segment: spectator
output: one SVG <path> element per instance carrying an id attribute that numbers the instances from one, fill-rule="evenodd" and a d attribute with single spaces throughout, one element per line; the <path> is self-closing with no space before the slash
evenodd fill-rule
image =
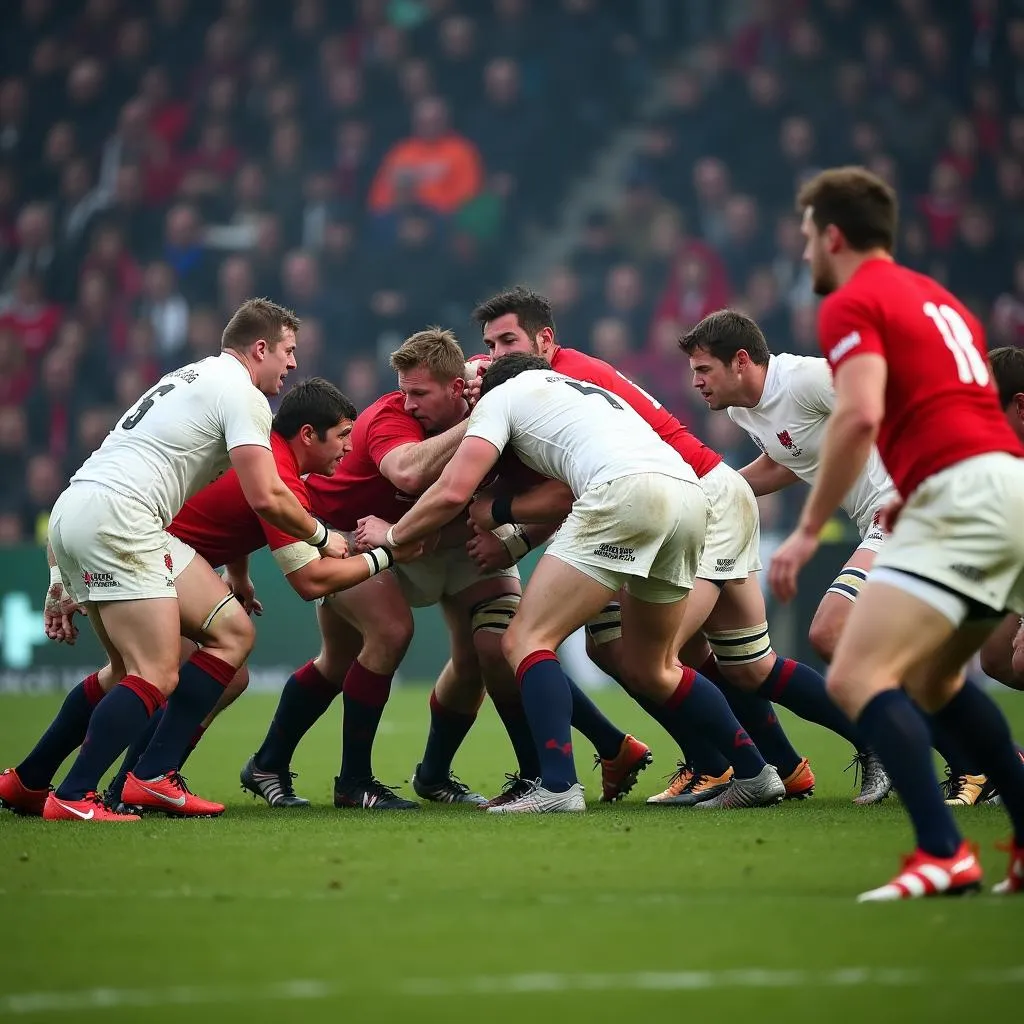
<path id="1" fill-rule="evenodd" d="M 944 134 L 950 111 L 949 101 L 939 94 L 925 90 L 921 75 L 910 66 L 902 66 L 893 75 L 892 92 L 878 102 L 878 116 L 888 149 L 895 154 L 905 168 L 905 179 L 911 187 L 921 187 L 927 178 L 929 163 Z"/>
<path id="2" fill-rule="evenodd" d="M 373 155 L 370 144 L 370 130 L 366 121 L 351 118 L 339 122 L 335 135 L 335 145 L 333 157 L 334 191 L 339 202 L 350 214 L 363 208 L 373 179 L 374 169 L 372 161 Z"/>
<path id="3" fill-rule="evenodd" d="M 138 315 L 147 320 L 153 328 L 157 358 L 165 371 L 174 368 L 179 362 L 186 344 L 189 312 L 187 302 L 178 289 L 173 267 L 164 262 L 155 262 L 147 267 L 144 275 L 142 295 L 137 309 Z"/>
<path id="4" fill-rule="evenodd" d="M 33 196 L 40 199 L 52 198 L 60 189 L 65 167 L 75 157 L 79 155 L 74 126 L 71 122 L 62 120 L 54 123 L 46 133 L 43 148 L 42 157 L 28 186 Z"/>
<path id="5" fill-rule="evenodd" d="M 102 220 L 118 226 L 130 252 L 143 263 L 156 255 L 160 247 L 160 222 L 158 212 L 144 204 L 142 172 L 137 165 L 123 165 L 117 171 L 110 203 L 102 212 Z"/>
<path id="6" fill-rule="evenodd" d="M 188 326 L 186 362 L 198 361 L 209 356 L 217 355 L 220 349 L 221 336 L 225 322 L 215 311 L 209 308 L 202 307 L 191 311 Z"/>
<path id="7" fill-rule="evenodd" d="M 992 348 L 1001 345 L 1013 345 L 1024 348 L 1024 258 L 1018 258 L 1014 263 L 1012 288 L 1002 293 L 995 302 L 992 317 L 993 334 L 990 344 Z"/>
<path id="8" fill-rule="evenodd" d="M 0 476 L 5 482 L 6 498 L 9 502 L 12 497 L 18 498 L 23 491 L 24 487 L 28 445 L 30 433 L 25 412 L 22 407 L 11 405 L 2 405 L 0 409 Z"/>
<path id="9" fill-rule="evenodd" d="M 729 197 L 723 209 L 723 238 L 718 250 L 725 267 L 729 282 L 735 288 L 742 288 L 755 266 L 770 260 L 770 254 L 761 234 L 759 212 L 756 201 L 749 195 L 737 194 Z"/>
<path id="10" fill-rule="evenodd" d="M 442 214 L 450 214 L 479 193 L 482 185 L 482 168 L 479 153 L 473 144 L 450 128 L 447 104 L 439 98 L 431 97 L 418 101 L 413 112 L 413 136 L 395 144 L 388 152 L 373 181 L 369 198 L 370 209 L 376 213 L 383 213 L 392 207 L 402 179 L 411 180 L 417 201 Z"/>
<path id="11" fill-rule="evenodd" d="M 49 347 L 55 335 L 62 316 L 60 307 L 47 300 L 43 292 L 43 283 L 37 274 L 27 273 L 18 278 L 12 299 L 0 316 L 0 329 L 10 334 L 21 351 L 32 360 L 37 360 Z"/>
<path id="12" fill-rule="evenodd" d="M 249 298 L 256 294 L 255 279 L 251 263 L 245 256 L 230 256 L 221 264 L 218 274 L 218 312 L 225 322 L 231 317 L 236 309 Z"/>
<path id="13" fill-rule="evenodd" d="M 636 266 L 629 263 L 621 263 L 610 268 L 605 281 L 602 302 L 598 313 L 600 317 L 617 319 L 625 324 L 631 337 L 639 337 L 643 335 L 650 321 L 650 305 L 646 300 L 642 278 Z"/>
<path id="14" fill-rule="evenodd" d="M 623 261 L 625 256 L 621 248 L 616 242 L 611 219 L 604 211 L 595 211 L 588 215 L 578 247 L 572 258 L 572 268 L 578 276 L 584 300 L 588 304 L 596 300 L 601 293 L 608 273 L 612 266 Z"/>
<path id="15" fill-rule="evenodd" d="M 1012 260 L 998 235 L 990 213 L 977 203 L 965 207 L 960 220 L 958 234 L 950 252 L 948 277 L 951 290 L 963 301 L 989 307 L 999 294 L 1011 286 L 1009 269 L 1012 265 Z"/>
<path id="16" fill-rule="evenodd" d="M 190 304 L 200 303 L 212 299 L 213 291 L 214 270 L 210 256 L 202 241 L 202 227 L 198 212 L 192 205 L 182 203 L 174 206 L 167 213 L 165 224 L 163 258 L 174 270 L 182 293 Z"/>
<path id="17" fill-rule="evenodd" d="M 715 257 L 696 246 L 687 246 L 681 251 L 672 269 L 668 283 L 657 304 L 652 325 L 651 339 L 666 336 L 662 324 L 669 323 L 679 332 L 692 326 L 708 314 L 727 305 L 728 295 L 724 270 Z"/>
<path id="18" fill-rule="evenodd" d="M 472 19 L 463 15 L 451 15 L 442 19 L 438 27 L 438 78 L 441 93 L 448 96 L 469 97 L 478 89 L 481 78 L 481 64 L 477 43 L 476 25 Z"/>
<path id="19" fill-rule="evenodd" d="M 142 288 L 142 272 L 136 261 L 126 249 L 120 228 L 114 223 L 99 223 L 96 228 L 87 254 L 81 264 L 83 276 L 93 271 L 101 273 L 107 282 L 119 308 L 124 308 L 135 300 Z"/>
<path id="20" fill-rule="evenodd" d="M 723 161 L 716 158 L 704 158 L 695 164 L 693 170 L 693 191 L 694 201 L 688 221 L 698 227 L 702 236 L 713 246 L 721 244 L 726 235 L 724 210 L 728 198 L 731 193 L 731 184 L 729 172 Z"/>
<path id="21" fill-rule="evenodd" d="M 10 405 L 19 406 L 25 401 L 32 389 L 34 381 L 32 369 L 29 365 L 24 347 L 20 344 L 15 332 L 9 327 L 0 322 L 0 407 Z"/>
<path id="22" fill-rule="evenodd" d="M 376 360 L 368 356 L 358 355 L 346 362 L 341 386 L 344 394 L 348 396 L 358 410 L 364 410 L 380 396 L 382 387 L 378 372 Z"/>
<path id="23" fill-rule="evenodd" d="M 49 208 L 43 203 L 31 203 L 24 207 L 18 216 L 16 227 L 18 250 L 7 276 L 3 292 L 9 296 L 20 276 L 31 273 L 44 282 L 44 292 L 47 297 L 53 297 L 59 293 L 62 268 L 54 241 L 52 216 Z"/>
<path id="24" fill-rule="evenodd" d="M 117 410 L 110 406 L 92 406 L 82 411 L 76 421 L 72 453 L 65 462 L 70 466 L 80 466 L 90 454 L 103 443 L 107 435 L 115 426 L 119 416 L 123 415 L 123 410 Z"/>
<path id="25" fill-rule="evenodd" d="M 48 453 L 37 453 L 29 458 L 26 469 L 25 495 L 22 507 L 23 533 L 40 546 L 46 545 L 50 510 L 65 485 L 65 474 L 58 460 Z"/>
<path id="26" fill-rule="evenodd" d="M 950 164 L 940 162 L 932 168 L 929 192 L 918 201 L 918 210 L 927 223 L 931 245 L 942 252 L 948 250 L 953 242 L 961 214 L 963 203 L 963 192 L 961 178 L 955 167 Z"/>
<path id="27" fill-rule="evenodd" d="M 814 300 L 809 268 L 803 258 L 805 244 L 801 231 L 800 221 L 793 213 L 785 213 L 776 220 L 774 241 L 776 254 L 771 264 L 780 294 L 790 306 L 810 305 Z"/>
<path id="28" fill-rule="evenodd" d="M 27 95 L 24 81 L 19 78 L 10 77 L 0 83 L 0 155 L 4 160 L 17 161 L 26 157 L 28 153 L 26 124 L 27 102 Z"/>
<path id="29" fill-rule="evenodd" d="M 296 311 L 301 318 L 312 317 L 324 323 L 331 323 L 337 320 L 339 310 L 330 292 L 324 288 L 315 256 L 306 251 L 294 250 L 285 256 L 282 269 L 282 293 L 285 303 Z"/>
<path id="30" fill-rule="evenodd" d="M 585 342 L 588 316 L 583 307 L 579 277 L 568 266 L 558 266 L 551 271 L 546 282 L 545 293 L 551 304 L 556 326 L 557 337 L 568 347 L 586 348 Z"/>

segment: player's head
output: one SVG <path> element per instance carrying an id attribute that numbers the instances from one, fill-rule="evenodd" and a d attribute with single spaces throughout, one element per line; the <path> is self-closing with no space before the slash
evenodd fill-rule
<path id="1" fill-rule="evenodd" d="M 472 315 L 475 322 L 481 326 L 484 343 L 495 358 L 514 353 L 534 354 L 548 359 L 555 344 L 555 324 L 550 302 L 545 296 L 517 285 L 495 295 L 478 305 Z"/>
<path id="2" fill-rule="evenodd" d="M 1013 346 L 1008 346 L 994 349 L 988 354 L 1001 405 L 1008 422 L 1018 437 L 1024 443 L 1024 350 Z"/>
<path id="3" fill-rule="evenodd" d="M 680 347 L 689 357 L 693 385 L 714 411 L 732 406 L 753 406 L 759 399 L 763 386 L 764 372 L 771 354 L 763 333 L 754 319 L 736 310 L 724 309 L 708 315 L 679 339 Z"/>
<path id="4" fill-rule="evenodd" d="M 338 463 L 351 449 L 351 434 L 356 414 L 355 406 L 338 388 L 324 378 L 314 377 L 297 382 L 283 397 L 273 423 L 273 430 L 288 440 L 298 461 L 300 474 L 313 473 L 329 476 L 335 472 Z"/>
<path id="5" fill-rule="evenodd" d="M 398 386 L 405 396 L 405 410 L 419 422 L 428 433 L 440 432 L 454 425 L 464 417 L 466 406 L 463 394 L 465 387 L 465 357 L 453 332 L 436 327 L 431 327 L 410 336 L 389 359 L 398 376 Z"/>
<path id="6" fill-rule="evenodd" d="M 881 251 L 890 255 L 894 248 L 898 224 L 898 206 L 895 191 L 878 176 L 861 167 L 847 166 L 823 171 L 804 184 L 798 194 L 797 205 L 803 212 L 802 230 L 806 240 L 804 258 L 809 262 L 814 290 L 819 295 L 828 295 L 846 281 L 856 264 L 850 260 Z"/>
<path id="7" fill-rule="evenodd" d="M 491 363 L 483 377 L 480 392 L 481 398 L 490 391 L 524 372 L 531 370 L 552 370 L 550 363 L 544 357 L 530 353 L 520 353 L 516 352 L 497 358 Z"/>
<path id="8" fill-rule="evenodd" d="M 289 371 L 296 367 L 295 352 L 300 321 L 294 312 L 265 298 L 253 298 L 245 301 L 234 313 L 223 331 L 221 342 L 221 351 L 233 351 L 249 368 L 255 386 L 266 395 L 278 395 Z"/>

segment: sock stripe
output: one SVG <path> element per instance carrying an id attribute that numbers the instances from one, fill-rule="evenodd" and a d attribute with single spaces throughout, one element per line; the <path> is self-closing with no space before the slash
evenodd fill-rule
<path id="1" fill-rule="evenodd" d="M 352 664 L 346 674 L 342 690 L 345 697 L 376 708 L 384 708 L 389 697 L 393 675 L 376 673 L 369 670 L 356 660 Z"/>
<path id="2" fill-rule="evenodd" d="M 103 698 L 105 694 L 99 683 L 99 672 L 93 672 L 83 680 L 82 686 L 84 695 L 88 703 L 91 707 L 95 707 Z"/>
<path id="3" fill-rule="evenodd" d="M 673 710 L 679 707 L 689 695 L 696 679 L 696 674 L 694 670 L 688 666 L 684 666 L 682 672 L 679 684 L 672 694 L 664 704 L 667 709 Z"/>
<path id="4" fill-rule="evenodd" d="M 145 706 L 148 716 L 152 716 L 154 712 L 165 704 L 167 699 L 159 689 L 141 677 L 133 675 L 128 675 L 123 678 L 118 685 L 122 686 L 136 694 Z"/>
<path id="5" fill-rule="evenodd" d="M 523 659 L 517 668 L 515 675 L 517 684 L 521 687 L 523 677 L 529 669 L 535 665 L 547 660 L 558 661 L 555 652 L 546 649 L 542 649 L 532 652 Z"/>
<path id="6" fill-rule="evenodd" d="M 798 663 L 790 659 L 780 658 L 781 665 L 779 671 L 778 676 L 771 684 L 769 699 L 775 701 L 779 701 L 787 686 L 796 668 Z"/>
<path id="7" fill-rule="evenodd" d="M 235 666 L 203 649 L 199 649 L 188 659 L 192 664 L 215 680 L 223 687 L 227 687 L 232 681 L 238 670 Z"/>

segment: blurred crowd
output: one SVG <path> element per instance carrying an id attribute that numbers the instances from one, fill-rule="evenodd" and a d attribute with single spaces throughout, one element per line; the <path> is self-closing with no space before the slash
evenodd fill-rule
<path id="1" fill-rule="evenodd" d="M 407 333 L 434 321 L 455 328 L 476 351 L 467 312 L 489 289 L 509 284 L 510 266 L 556 218 L 569 187 L 622 127 L 640 125 L 641 147 L 609 202 L 589 212 L 578 245 L 543 285 L 554 302 L 561 340 L 619 365 L 737 464 L 749 450 L 724 415 L 708 416 L 691 388 L 676 342 L 679 332 L 713 309 L 732 303 L 757 316 L 775 349 L 815 353 L 814 310 L 792 198 L 799 181 L 823 165 L 862 162 L 893 183 L 903 206 L 900 259 L 945 279 L 988 323 L 991 345 L 1024 342 L 1024 9 L 1007 0 L 740 0 L 746 15 L 726 32 L 723 3 L 621 0 L 8 0 L 0 15 L 0 545 L 38 539 L 55 495 L 116 419 L 164 370 L 216 351 L 225 318 L 245 297 L 261 293 L 293 307 L 303 319 L 299 373 L 329 375 L 362 408 L 393 383 L 385 358 Z"/>

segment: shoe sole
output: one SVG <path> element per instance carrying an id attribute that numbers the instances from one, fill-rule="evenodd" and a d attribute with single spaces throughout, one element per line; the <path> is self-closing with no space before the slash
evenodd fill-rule
<path id="1" fill-rule="evenodd" d="M 787 792 L 783 799 L 786 800 L 803 800 L 810 799 L 814 794 L 814 785 L 808 789 L 793 793 Z"/>
<path id="2" fill-rule="evenodd" d="M 656 801 L 652 806 L 687 807 L 692 807 L 702 803 L 705 803 L 721 795 L 728 790 L 729 783 L 716 787 L 712 790 L 704 792 L 700 794 L 688 794 L 689 798 L 684 800 L 679 797 Z"/>
<path id="3" fill-rule="evenodd" d="M 134 805 L 122 802 L 120 806 L 125 809 L 117 813 L 135 814 L 144 817 L 155 815 L 162 815 L 168 818 L 179 819 L 191 819 L 216 818 L 223 815 L 225 808 L 220 811 L 206 812 L 183 812 L 169 808 L 145 805 Z"/>
<path id="4" fill-rule="evenodd" d="M 882 796 L 876 797 L 866 798 L 858 796 L 852 800 L 852 803 L 857 806 L 870 806 L 882 803 L 884 801 L 888 798 L 891 792 L 891 789 L 885 792 Z"/>
<path id="5" fill-rule="evenodd" d="M 639 773 L 647 769 L 653 762 L 653 753 L 648 749 L 630 769 L 624 777 L 615 795 L 608 798 L 603 791 L 599 803 L 614 803 L 628 795 L 638 782 Z"/>
<path id="6" fill-rule="evenodd" d="M 479 800 L 474 799 L 464 796 L 457 799 L 449 800 L 418 789 L 414 781 L 413 786 L 413 790 L 419 798 L 425 801 L 446 806 L 467 806 L 480 807 L 487 803 L 487 799 L 480 796 Z"/>

